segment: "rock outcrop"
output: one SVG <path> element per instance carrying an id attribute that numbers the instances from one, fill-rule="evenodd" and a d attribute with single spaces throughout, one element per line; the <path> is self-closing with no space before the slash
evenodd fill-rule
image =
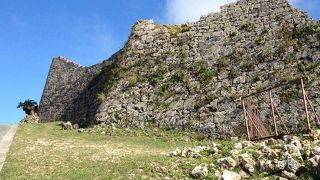
<path id="1" fill-rule="evenodd" d="M 290 6 L 286 0 L 241 0 L 237 2 L 223 6 L 220 13 L 212 13 L 202 17 L 199 21 L 182 25 L 158 25 L 150 21 L 139 21 L 133 26 L 131 35 L 125 47 L 108 60 L 100 64 L 90 67 L 83 67 L 75 64 L 64 58 L 54 58 L 49 74 L 46 86 L 40 104 L 40 118 L 42 122 L 58 120 L 77 122 L 81 127 L 95 123 L 102 123 L 108 126 L 117 126 L 124 127 L 133 126 L 142 128 L 146 126 L 154 126 L 171 129 L 176 128 L 187 128 L 206 133 L 229 134 L 242 134 L 245 130 L 243 123 L 243 117 L 240 99 L 244 96 L 277 85 L 301 78 L 305 79 L 310 97 L 316 106 L 315 111 L 320 113 L 320 92 L 317 86 L 320 82 L 316 77 L 320 74 L 320 23 L 312 20 L 304 13 Z M 299 85 L 291 85 L 275 90 L 274 99 L 284 120 L 292 130 L 303 126 L 301 120 L 304 115 L 303 102 L 299 95 Z M 270 112 L 267 108 L 262 108 L 261 113 L 263 121 L 271 123 Z M 267 98 L 261 96 L 251 100 L 261 107 L 266 107 Z"/>

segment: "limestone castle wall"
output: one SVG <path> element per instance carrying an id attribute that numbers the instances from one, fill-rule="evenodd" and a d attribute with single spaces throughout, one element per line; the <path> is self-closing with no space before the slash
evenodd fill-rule
<path id="1" fill-rule="evenodd" d="M 317 79 L 320 70 L 318 65 L 320 56 L 319 47 L 320 32 L 318 22 L 312 20 L 304 13 L 290 6 L 286 0 L 241 0 L 221 7 L 221 12 L 208 14 L 196 22 L 180 25 L 159 25 L 150 20 L 137 22 L 133 27 L 129 39 L 124 48 L 107 61 L 92 67 L 83 67 L 75 64 L 63 58 L 54 58 L 48 77 L 47 83 L 40 104 L 40 117 L 43 122 L 55 120 L 70 120 L 85 125 L 96 123 L 102 123 L 112 126 L 135 126 L 139 127 L 154 126 L 171 129 L 176 128 L 188 128 L 203 132 L 223 134 L 239 134 L 243 132 L 243 116 L 240 98 L 248 94 L 295 79 L 304 78 L 310 83 L 311 98 L 316 102 L 320 102 L 320 92 L 314 88 L 320 83 Z M 275 98 L 285 119 L 293 128 L 299 125 L 303 112 L 301 108 L 299 99 L 286 94 L 281 94 L 282 89 L 275 91 Z M 269 121 L 270 112 L 265 108 L 262 113 L 265 121 Z M 266 99 L 257 98 L 257 104 L 264 108 Z"/>

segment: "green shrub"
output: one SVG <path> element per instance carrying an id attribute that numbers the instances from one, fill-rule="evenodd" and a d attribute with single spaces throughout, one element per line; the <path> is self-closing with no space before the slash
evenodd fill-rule
<path id="1" fill-rule="evenodd" d="M 154 86 L 160 83 L 161 81 L 162 79 L 163 81 L 163 76 L 162 76 L 159 74 L 153 74 L 149 76 L 148 79 L 152 86 L 153 85 Z"/>
<path id="2" fill-rule="evenodd" d="M 201 61 L 197 62 L 191 67 L 193 75 L 195 76 L 198 81 L 202 84 L 208 84 L 216 74 L 213 70 L 208 68 L 208 66 L 205 62 Z"/>
<path id="3" fill-rule="evenodd" d="M 138 75 L 136 74 L 131 74 L 133 75 L 129 76 L 128 80 L 130 84 L 131 85 L 135 85 L 138 81 Z"/>
<path id="4" fill-rule="evenodd" d="M 263 79 L 263 73 L 261 72 L 257 72 L 254 77 L 253 80 L 255 82 L 259 81 Z"/>
<path id="5" fill-rule="evenodd" d="M 295 29 L 294 35 L 295 34 L 297 36 L 304 36 L 313 34 L 317 32 L 320 26 L 319 23 L 308 23 L 310 24 L 306 24 L 299 27 Z"/>
<path id="6" fill-rule="evenodd" d="M 185 76 L 186 76 L 186 72 L 182 70 L 177 70 L 173 76 L 172 76 L 170 81 L 174 83 L 180 83 L 184 82 Z"/>
<path id="7" fill-rule="evenodd" d="M 291 53 L 287 54 L 284 58 L 284 62 L 287 64 L 291 63 L 295 61 L 296 61 L 296 53 Z"/>

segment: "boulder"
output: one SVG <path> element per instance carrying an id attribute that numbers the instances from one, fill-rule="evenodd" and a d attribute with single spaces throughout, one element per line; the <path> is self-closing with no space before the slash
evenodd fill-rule
<path id="1" fill-rule="evenodd" d="M 246 171 L 241 170 L 239 173 L 239 175 L 242 177 L 240 178 L 247 179 L 250 177 L 250 173 L 249 175 Z"/>
<path id="2" fill-rule="evenodd" d="M 71 122 L 69 121 L 67 122 L 62 122 L 61 124 L 63 129 L 66 130 L 71 130 L 73 127 Z"/>
<path id="3" fill-rule="evenodd" d="M 320 147 L 318 146 L 314 146 L 316 147 L 313 147 L 311 151 L 313 155 L 320 155 Z"/>
<path id="4" fill-rule="evenodd" d="M 243 169 L 247 172 L 251 174 L 253 174 L 255 170 L 254 166 L 250 164 L 245 164 L 243 167 Z"/>
<path id="5" fill-rule="evenodd" d="M 219 166 L 226 169 L 233 168 L 237 165 L 237 163 L 234 159 L 230 157 L 228 157 L 224 158 L 218 159 Z"/>
<path id="6" fill-rule="evenodd" d="M 182 150 L 180 148 L 176 148 L 175 150 L 168 153 L 168 156 L 172 156 L 170 157 L 177 156 L 181 156 Z"/>
<path id="7" fill-rule="evenodd" d="M 85 129 L 81 128 L 79 129 L 78 130 L 79 133 L 84 133 L 85 131 Z"/>
<path id="8" fill-rule="evenodd" d="M 265 172 L 270 174 L 274 172 L 275 170 L 275 169 L 274 165 L 273 165 L 271 160 L 263 160 L 259 163 L 260 165 L 260 170 L 261 172 Z"/>
<path id="9" fill-rule="evenodd" d="M 191 175 L 196 178 L 205 177 L 208 175 L 208 168 L 205 166 L 197 166 L 192 170 Z"/>
<path id="10" fill-rule="evenodd" d="M 274 171 L 277 172 L 281 172 L 285 169 L 286 165 L 286 162 L 284 161 L 280 161 L 276 159 L 274 161 L 273 159 Z"/>
<path id="11" fill-rule="evenodd" d="M 301 166 L 301 164 L 293 158 L 290 156 L 288 156 L 285 162 L 286 162 L 286 167 L 285 169 L 289 172 L 296 173 L 297 171 Z"/>
<path id="12" fill-rule="evenodd" d="M 74 124 L 73 127 L 73 129 L 79 129 L 79 125 L 78 124 Z"/>
<path id="13" fill-rule="evenodd" d="M 281 176 L 281 177 L 286 178 L 290 180 L 293 179 L 291 180 L 296 179 L 297 179 L 297 177 L 294 173 L 286 171 L 282 171 Z"/>
<path id="14" fill-rule="evenodd" d="M 320 156 L 315 156 L 313 157 L 309 159 L 308 158 L 307 165 L 314 168 L 315 168 L 319 166 L 320 158 Z"/>
<path id="15" fill-rule="evenodd" d="M 221 177 L 221 180 L 240 180 L 241 178 L 241 177 L 238 173 L 226 170 L 224 170 Z"/>
<path id="16" fill-rule="evenodd" d="M 253 160 L 249 154 L 245 153 L 246 154 L 242 154 L 238 156 L 240 164 L 245 165 L 246 164 L 250 164 L 254 166 L 256 164 L 254 160 Z"/>

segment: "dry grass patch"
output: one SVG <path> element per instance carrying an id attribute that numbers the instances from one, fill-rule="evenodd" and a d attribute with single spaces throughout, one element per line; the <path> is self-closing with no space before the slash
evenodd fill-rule
<path id="1" fill-rule="evenodd" d="M 7 160 L 0 175 L 0 179 L 99 179 L 120 179 L 161 178 L 165 176 L 177 177 L 175 168 L 178 164 L 175 158 L 168 158 L 166 155 L 167 152 L 174 149 L 178 146 L 191 146 L 200 142 L 188 142 L 178 139 L 184 139 L 177 137 L 172 137 L 175 141 L 165 140 L 150 136 L 135 136 L 131 137 L 124 135 L 103 135 L 99 133 L 78 133 L 76 130 L 68 131 L 61 130 L 57 123 L 49 123 L 47 124 L 34 124 L 30 125 L 24 124 L 19 126 L 17 133 L 7 157 Z M 184 172 L 177 173 L 181 176 Z M 166 138 L 171 137 L 166 135 Z M 167 132 L 161 132 L 162 134 Z"/>

